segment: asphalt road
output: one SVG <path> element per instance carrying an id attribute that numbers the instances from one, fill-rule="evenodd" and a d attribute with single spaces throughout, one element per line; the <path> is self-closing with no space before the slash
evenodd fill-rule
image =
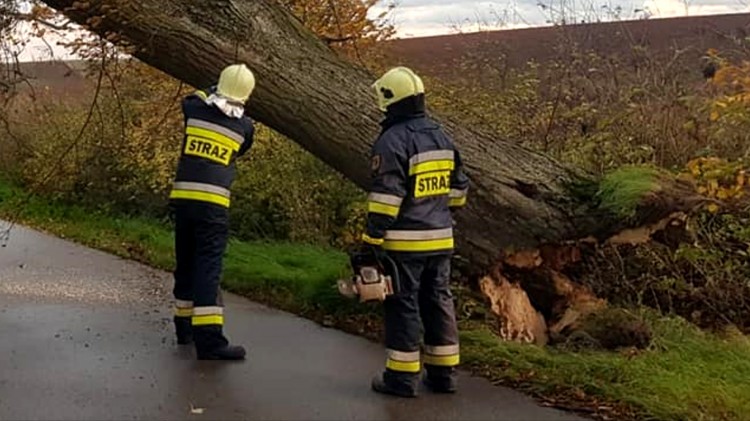
<path id="1" fill-rule="evenodd" d="M 21 227 L 14 228 L 8 246 L 0 249 L 0 420 L 126 420 L 130 419 L 371 420 L 576 420 L 577 416 L 538 406 L 532 399 L 509 389 L 492 386 L 488 381 L 462 373 L 460 393 L 450 396 L 433 395 L 424 390 L 419 399 L 404 400 L 375 394 L 369 390 L 369 379 L 383 367 L 384 351 L 379 345 L 231 295 L 225 295 L 228 337 L 248 347 L 249 359 L 243 362 L 198 362 L 191 347 L 176 346 L 171 327 L 170 275 L 144 266 Z"/>

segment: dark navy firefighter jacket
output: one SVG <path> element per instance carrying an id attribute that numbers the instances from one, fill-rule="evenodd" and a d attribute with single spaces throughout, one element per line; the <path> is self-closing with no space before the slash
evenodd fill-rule
<path id="1" fill-rule="evenodd" d="M 466 204 L 469 181 L 463 171 L 460 155 L 453 142 L 434 121 L 425 116 L 424 111 L 417 111 L 407 115 L 390 116 L 382 123 L 383 129 L 372 149 L 371 159 L 372 181 L 368 198 L 367 228 L 364 241 L 373 244 L 381 244 L 387 251 L 426 254 L 439 254 L 453 252 L 453 221 L 451 209 L 460 207 Z"/>
<path id="2" fill-rule="evenodd" d="M 226 115 L 214 105 L 205 101 L 215 88 L 208 91 L 198 91 L 186 97 L 182 103 L 185 125 L 185 130 L 177 172 L 170 198 L 173 202 L 194 201 L 209 203 L 226 208 L 230 206 L 230 189 L 236 174 L 236 158 L 245 154 L 252 147 L 254 130 L 253 123 L 249 117 L 233 118 Z"/>

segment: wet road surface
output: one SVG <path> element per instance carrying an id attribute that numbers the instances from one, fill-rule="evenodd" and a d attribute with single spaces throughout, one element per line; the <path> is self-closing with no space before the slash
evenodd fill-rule
<path id="1" fill-rule="evenodd" d="M 530 398 L 509 389 L 492 386 L 488 381 L 462 373 L 459 393 L 451 396 L 433 395 L 424 390 L 420 398 L 406 400 L 377 395 L 369 390 L 369 379 L 382 368 L 385 353 L 379 345 L 237 297 L 226 293 L 228 337 L 248 347 L 249 359 L 244 362 L 196 362 L 193 348 L 175 345 L 171 327 L 170 274 L 155 270 L 21 227 L 15 227 L 6 248 L 0 248 L 0 420 L 126 420 L 131 419 L 360 420 L 577 420 L 576 416 L 538 406 Z"/>

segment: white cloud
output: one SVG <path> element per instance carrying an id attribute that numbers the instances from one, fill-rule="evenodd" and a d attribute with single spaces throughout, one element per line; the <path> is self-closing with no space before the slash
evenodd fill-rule
<path id="1" fill-rule="evenodd" d="M 750 12 L 747 0 L 572 0 L 565 2 L 554 0 L 517 0 L 495 1 L 460 0 L 397 0 L 397 5 L 394 15 L 399 37 L 407 37 L 442 34 L 456 32 L 457 28 L 465 32 L 488 29 L 513 28 L 544 25 L 559 18 L 560 4 L 564 5 L 566 14 L 577 18 L 571 20 L 579 21 L 584 18 L 589 21 L 599 19 L 605 20 L 611 17 L 607 12 L 619 8 L 620 19 L 634 19 L 642 16 L 642 10 L 647 10 L 651 17 L 671 17 L 716 14 Z M 377 16 L 391 0 L 383 0 L 379 6 L 373 10 L 372 16 Z M 539 3 L 553 6 L 542 10 Z"/>
<path id="2" fill-rule="evenodd" d="M 534 20 L 543 22 L 539 17 L 537 7 L 532 4 L 513 4 L 508 2 L 488 1 L 448 1 L 400 0 L 393 16 L 399 35 L 405 37 L 443 34 L 461 31 L 471 31 L 502 28 L 516 28 L 532 26 Z M 376 8 L 373 12 L 372 17 L 378 14 L 384 9 Z"/>
<path id="3" fill-rule="evenodd" d="M 738 2 L 705 0 L 698 2 L 687 1 L 687 9 L 685 0 L 646 0 L 643 5 L 656 16 L 665 17 L 692 15 L 690 16 L 741 12 L 748 11 L 748 7 Z"/>
<path id="4" fill-rule="evenodd" d="M 72 33 L 63 36 L 53 31 L 48 32 L 44 37 L 40 37 L 34 36 L 29 23 L 20 23 L 17 27 L 15 33 L 16 38 L 25 40 L 25 45 L 13 45 L 14 52 L 18 54 L 19 61 L 66 59 L 72 58 L 69 52 L 63 47 L 57 44 L 63 41 L 71 41 L 76 35 Z"/>

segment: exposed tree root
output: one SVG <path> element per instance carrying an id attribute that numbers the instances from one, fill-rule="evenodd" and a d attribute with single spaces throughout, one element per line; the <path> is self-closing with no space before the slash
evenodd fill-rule
<path id="1" fill-rule="evenodd" d="M 599 298 L 588 288 L 575 282 L 565 272 L 566 268 L 581 261 L 582 254 L 600 245 L 609 246 L 624 244 L 634 245 L 648 243 L 658 234 L 663 234 L 666 230 L 683 228 L 687 215 L 679 210 L 646 226 L 626 229 L 613 235 L 601 243 L 592 238 L 588 238 L 562 245 L 547 245 L 534 250 L 525 250 L 507 254 L 501 260 L 492 274 L 481 278 L 479 285 L 482 292 L 489 301 L 493 313 L 497 319 L 499 335 L 506 340 L 544 345 L 549 343 L 612 349 L 627 347 L 643 348 L 649 345 L 651 335 L 647 326 L 635 316 L 617 309 L 610 309 L 606 300 Z"/>

